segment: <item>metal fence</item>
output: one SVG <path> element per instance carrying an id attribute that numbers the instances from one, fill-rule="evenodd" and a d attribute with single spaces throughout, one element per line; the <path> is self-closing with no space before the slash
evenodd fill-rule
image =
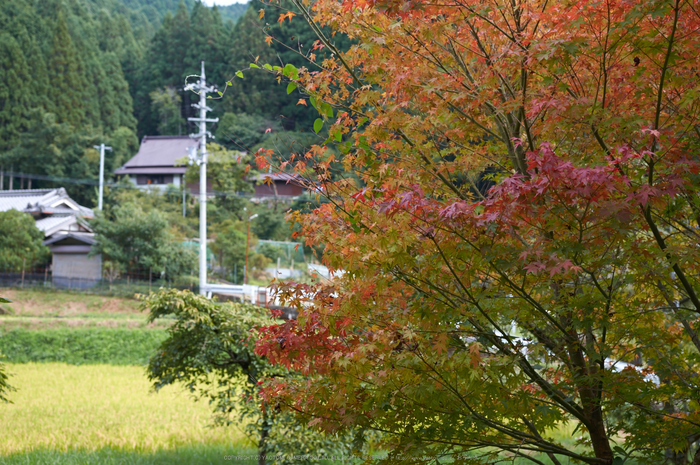
<path id="1" fill-rule="evenodd" d="M 0 288 L 32 288 L 65 289 L 75 290 L 84 293 L 130 297 L 137 293 L 145 294 L 163 287 L 167 288 L 188 289 L 198 293 L 198 285 L 191 280 L 187 282 L 172 282 L 144 273 L 125 274 L 118 279 L 109 280 L 98 278 L 84 278 L 53 276 L 50 270 L 46 267 L 40 267 L 22 272 L 0 270 Z"/>

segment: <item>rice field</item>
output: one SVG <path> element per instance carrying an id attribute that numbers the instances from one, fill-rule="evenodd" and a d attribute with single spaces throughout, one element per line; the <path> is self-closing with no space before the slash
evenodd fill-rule
<path id="1" fill-rule="evenodd" d="M 12 404 L 0 403 L 0 465 L 53 465 L 132 464 L 136 465 L 173 464 L 255 464 L 256 448 L 238 428 L 212 427 L 212 410 L 205 401 L 196 402 L 181 386 L 169 386 L 156 393 L 147 379 L 144 363 L 163 337 L 167 320 L 148 325 L 137 300 L 34 289 L 3 289 L 0 294 L 11 299 L 13 303 L 0 305 L 0 348 L 4 347 L 11 385 L 17 389 L 9 395 Z"/>
<path id="2" fill-rule="evenodd" d="M 18 389 L 9 396 L 13 404 L 0 404 L 0 422 L 3 426 L 0 441 L 0 464 L 64 464 L 121 463 L 132 464 L 183 463 L 233 463 L 229 456 L 253 455 L 256 451 L 238 428 L 211 427 L 211 411 L 206 402 L 196 402 L 181 388 L 172 385 L 156 393 L 151 390 L 144 367 L 103 365 L 70 365 L 59 363 L 8 364 L 13 386 Z M 235 463 L 249 463 L 238 459 Z"/>

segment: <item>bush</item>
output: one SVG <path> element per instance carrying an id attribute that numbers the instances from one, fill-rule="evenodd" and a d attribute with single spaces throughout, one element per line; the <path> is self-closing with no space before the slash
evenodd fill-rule
<path id="1" fill-rule="evenodd" d="M 48 258 L 49 254 L 48 248 L 42 244 L 45 235 L 36 227 L 35 222 L 31 215 L 11 209 L 0 213 L 0 270 L 20 270 L 24 267 L 31 268 L 35 263 L 40 262 Z"/>
<path id="2" fill-rule="evenodd" d="M 166 337 L 165 330 L 110 328 L 54 328 L 56 329 L 37 330 L 15 329 L 0 334 L 0 351 L 5 355 L 8 362 L 15 363 L 44 362 L 60 362 L 77 365 L 84 364 L 145 365 Z"/>

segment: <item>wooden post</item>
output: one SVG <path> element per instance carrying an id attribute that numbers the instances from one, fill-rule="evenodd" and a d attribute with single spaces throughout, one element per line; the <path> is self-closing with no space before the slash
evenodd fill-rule
<path id="1" fill-rule="evenodd" d="M 27 258 L 23 259 L 22 277 L 21 284 L 22 289 L 24 287 L 25 271 L 26 259 Z"/>

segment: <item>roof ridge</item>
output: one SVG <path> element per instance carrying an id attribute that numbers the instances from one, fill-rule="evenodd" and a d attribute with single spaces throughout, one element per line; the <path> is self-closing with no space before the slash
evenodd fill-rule
<path id="1" fill-rule="evenodd" d="M 147 141 L 148 140 L 157 139 L 155 140 L 162 139 L 193 139 L 188 135 L 159 135 L 153 136 L 147 135 L 142 138 L 142 143 Z"/>
<path id="2" fill-rule="evenodd" d="M 0 190 L 0 196 L 18 195 L 35 194 L 43 193 L 44 194 L 48 194 L 54 191 L 58 191 L 58 188 L 46 188 L 44 189 L 22 189 L 4 190 Z"/>

